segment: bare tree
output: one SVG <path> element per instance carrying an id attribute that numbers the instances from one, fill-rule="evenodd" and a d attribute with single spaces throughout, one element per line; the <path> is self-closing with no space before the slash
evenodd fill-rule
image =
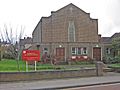
<path id="1" fill-rule="evenodd" d="M 24 31 L 25 28 L 21 26 L 19 34 L 18 32 L 18 28 L 15 28 L 17 29 L 13 31 L 13 28 L 11 27 L 6 26 L 8 25 L 4 25 L 4 29 L 0 31 L 2 32 L 0 32 L 1 34 L 1 39 L 2 37 L 1 41 L 4 42 L 8 42 L 3 44 L 6 45 L 7 43 L 7 50 L 6 48 L 7 53 L 8 53 L 17 61 L 18 71 L 20 71 L 19 62 L 20 53 L 20 49 L 19 42 L 23 35 Z"/>

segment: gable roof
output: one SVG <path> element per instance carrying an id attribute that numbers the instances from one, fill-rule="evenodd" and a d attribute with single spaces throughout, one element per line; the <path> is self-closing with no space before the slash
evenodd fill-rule
<path id="1" fill-rule="evenodd" d="M 100 41 L 103 43 L 111 43 L 111 38 L 109 37 L 102 37 Z"/>
<path id="2" fill-rule="evenodd" d="M 110 37 L 113 38 L 120 37 L 120 32 L 118 33 L 116 33 Z"/>
<path id="3" fill-rule="evenodd" d="M 32 44 L 32 38 L 30 37 L 26 37 L 28 38 L 20 39 L 20 43 L 19 41 L 20 45 L 31 44 Z"/>
<path id="4" fill-rule="evenodd" d="M 111 37 L 101 37 L 101 40 L 99 40 L 103 43 L 112 43 L 112 39 L 115 38 L 120 37 L 120 32 L 118 33 L 113 34 Z"/>
<path id="5" fill-rule="evenodd" d="M 78 7 L 72 3 L 69 4 L 61 8 L 56 11 L 52 11 L 51 10 L 51 15 L 47 17 L 41 17 L 40 21 L 38 23 L 33 31 L 34 32 L 37 27 L 38 26 L 41 21 L 42 23 L 42 19 L 45 18 L 50 18 L 52 15 L 52 13 L 54 13 L 58 12 L 63 9 L 67 7 L 72 6 L 78 9 L 84 13 L 89 15 L 90 17 L 90 13 L 88 13 Z M 93 20 L 98 20 L 96 19 L 92 19 Z M 91 16 L 90 18 L 91 20 Z"/>
<path id="6" fill-rule="evenodd" d="M 51 11 L 51 13 L 54 13 L 59 11 L 69 6 L 73 6 L 77 8 L 83 12 L 84 13 L 89 14 L 91 13 L 88 13 L 78 7 L 72 3 L 69 4 L 61 8 L 56 11 Z"/>

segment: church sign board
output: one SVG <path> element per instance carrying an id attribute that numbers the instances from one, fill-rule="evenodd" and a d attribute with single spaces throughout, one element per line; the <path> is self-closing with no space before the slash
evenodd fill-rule
<path id="1" fill-rule="evenodd" d="M 22 60 L 29 61 L 40 61 L 40 51 L 38 50 L 23 50 L 22 53 Z"/>

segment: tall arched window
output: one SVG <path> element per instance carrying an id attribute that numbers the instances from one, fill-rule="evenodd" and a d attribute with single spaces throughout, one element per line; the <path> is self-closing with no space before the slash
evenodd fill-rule
<path id="1" fill-rule="evenodd" d="M 68 41 L 71 42 L 75 42 L 75 28 L 74 21 L 69 21 L 68 32 Z"/>

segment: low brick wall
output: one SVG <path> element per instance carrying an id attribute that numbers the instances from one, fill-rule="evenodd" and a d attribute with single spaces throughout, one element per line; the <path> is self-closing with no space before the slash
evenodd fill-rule
<path id="1" fill-rule="evenodd" d="M 60 70 L 48 71 L 44 71 L 30 72 L 0 72 L 0 82 L 4 82 L 15 81 L 21 81 L 36 80 L 51 79 L 66 78 L 80 77 L 95 76 L 96 76 L 96 69 L 82 69 L 80 70 Z"/>

